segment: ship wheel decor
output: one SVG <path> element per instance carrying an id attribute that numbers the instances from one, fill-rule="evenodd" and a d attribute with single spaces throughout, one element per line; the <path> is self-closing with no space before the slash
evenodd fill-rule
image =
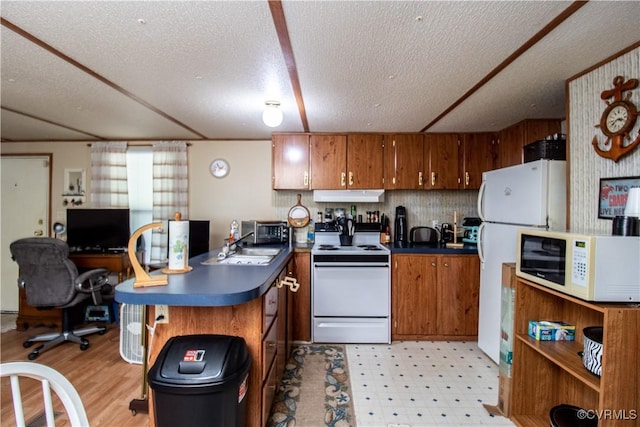
<path id="1" fill-rule="evenodd" d="M 616 162 L 621 158 L 631 153 L 640 143 L 640 131 L 633 141 L 630 132 L 633 129 L 639 115 L 636 107 L 630 100 L 632 93 L 630 91 L 638 86 L 638 79 L 630 79 L 625 82 L 623 76 L 616 76 L 613 80 L 613 89 L 602 91 L 601 97 L 607 105 L 602 114 L 599 124 L 594 125 L 600 129 L 607 139 L 601 145 L 597 135 L 593 138 L 592 144 L 596 153 L 602 157 L 610 159 Z M 623 94 L 626 90 L 627 92 L 623 97 Z M 612 101 L 608 100 L 612 97 Z"/>

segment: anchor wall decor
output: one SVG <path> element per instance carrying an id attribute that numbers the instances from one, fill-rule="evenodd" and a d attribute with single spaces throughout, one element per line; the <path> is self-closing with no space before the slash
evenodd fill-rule
<path id="1" fill-rule="evenodd" d="M 616 76 L 613 80 L 613 89 L 606 90 L 601 93 L 601 97 L 607 105 L 602 114 L 599 124 L 594 125 L 596 128 L 600 128 L 606 139 L 601 145 L 597 135 L 593 139 L 592 144 L 596 153 L 602 157 L 610 159 L 616 162 L 621 158 L 631 153 L 640 143 L 640 131 L 633 141 L 630 133 L 634 126 L 639 115 L 636 107 L 630 100 L 632 94 L 631 90 L 635 89 L 638 85 L 638 79 L 630 79 L 625 82 L 623 76 Z M 625 144 L 626 141 L 632 141 L 629 143 Z M 623 96 L 624 91 L 628 92 Z M 608 100 L 613 97 L 612 101 Z"/>

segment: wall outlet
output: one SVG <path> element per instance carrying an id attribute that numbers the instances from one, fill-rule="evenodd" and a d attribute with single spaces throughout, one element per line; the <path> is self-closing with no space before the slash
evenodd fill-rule
<path id="1" fill-rule="evenodd" d="M 439 223 L 437 220 L 432 220 L 432 228 L 437 229 L 438 229 L 440 224 Z"/>
<path id="2" fill-rule="evenodd" d="M 169 322 L 169 312 L 168 305 L 155 305 L 155 316 L 157 320 L 160 315 L 165 316 L 161 319 L 156 321 L 159 324 L 168 324 Z"/>

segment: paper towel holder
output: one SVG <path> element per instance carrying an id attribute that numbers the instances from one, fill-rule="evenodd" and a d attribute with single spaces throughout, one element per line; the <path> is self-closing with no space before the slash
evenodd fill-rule
<path id="1" fill-rule="evenodd" d="M 153 223 L 142 226 L 132 233 L 128 243 L 128 255 L 135 274 L 135 280 L 133 286 L 134 288 L 151 286 L 168 285 L 168 279 L 166 275 L 158 275 L 150 276 L 142 267 L 136 256 L 136 246 L 138 238 L 146 231 L 155 228 L 162 228 L 162 222 L 156 222 L 158 223 Z"/>
<path id="2" fill-rule="evenodd" d="M 180 274 L 188 272 L 192 270 L 192 267 L 188 265 L 188 245 L 185 241 L 182 248 L 183 268 L 181 269 L 171 269 L 168 267 L 162 268 L 162 272 L 166 274 Z M 182 221 L 182 216 L 180 212 L 174 212 L 174 221 Z"/>

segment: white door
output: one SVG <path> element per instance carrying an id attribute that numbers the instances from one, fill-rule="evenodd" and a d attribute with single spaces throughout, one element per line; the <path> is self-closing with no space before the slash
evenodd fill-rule
<path id="1" fill-rule="evenodd" d="M 18 269 L 17 265 L 11 258 L 9 247 L 10 243 L 19 238 L 37 236 L 49 236 L 50 164 L 50 155 L 39 155 L 37 156 L 2 156 L 0 165 L 1 175 L 1 240 L 0 255 L 2 259 L 1 263 L 0 290 L 2 296 L 0 304 L 0 311 L 18 312 L 18 289 L 17 285 Z"/>

